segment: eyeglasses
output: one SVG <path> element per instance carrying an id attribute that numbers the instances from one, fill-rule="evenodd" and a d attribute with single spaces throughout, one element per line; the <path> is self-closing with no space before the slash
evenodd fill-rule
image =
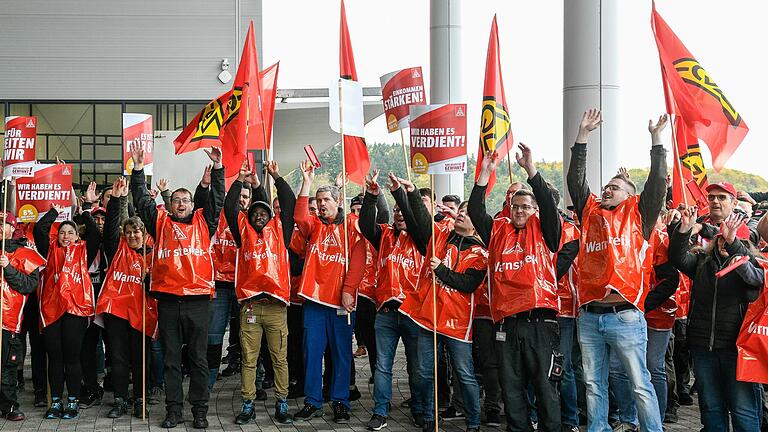
<path id="1" fill-rule="evenodd" d="M 170 201 L 174 204 L 189 204 L 192 202 L 191 199 L 187 198 L 174 198 Z"/>
<path id="2" fill-rule="evenodd" d="M 536 207 L 529 205 L 526 204 L 522 205 L 513 204 L 512 206 L 511 204 L 511 210 L 514 211 L 520 210 L 525 211 L 530 211 L 535 209 Z"/>
<path id="3" fill-rule="evenodd" d="M 609 190 L 612 192 L 621 191 L 623 191 L 628 194 L 630 193 L 628 192 L 621 187 L 617 185 L 613 184 L 608 184 L 602 188 L 602 192 L 606 192 L 604 191 Z"/>

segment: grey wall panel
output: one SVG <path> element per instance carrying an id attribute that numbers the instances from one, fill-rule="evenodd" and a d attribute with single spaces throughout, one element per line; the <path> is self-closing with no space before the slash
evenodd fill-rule
<path id="1" fill-rule="evenodd" d="M 241 44 L 238 40 L 237 25 L 241 26 L 240 36 L 244 40 L 249 20 L 254 19 L 257 41 L 261 39 L 261 0 L 157 0 L 151 1 L 5 0 L 0 22 L 0 99 L 127 100 L 207 100 L 231 88 L 231 83 L 221 84 L 217 78 L 222 58 L 230 58 L 230 72 L 235 75 Z"/>

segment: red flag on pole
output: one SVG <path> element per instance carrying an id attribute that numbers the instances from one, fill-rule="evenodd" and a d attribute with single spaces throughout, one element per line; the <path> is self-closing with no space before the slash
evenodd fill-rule
<path id="1" fill-rule="evenodd" d="M 350 181 L 363 186 L 365 177 L 370 168 L 370 161 L 365 141 L 363 137 L 349 136 L 344 135 L 344 146 L 346 169 Z M 357 75 L 352 47 L 346 20 L 344 1 L 341 1 L 340 24 L 340 77 L 346 79 L 357 81 Z"/>
<path id="2" fill-rule="evenodd" d="M 176 155 L 193 151 L 202 148 L 219 147 L 221 144 L 219 137 L 222 125 L 226 116 L 226 105 L 232 93 L 230 90 L 208 103 L 194 118 L 184 129 L 178 137 L 173 141 Z"/>
<path id="3" fill-rule="evenodd" d="M 480 130 L 480 136 L 475 179 L 479 176 L 481 164 L 484 158 L 496 151 L 502 161 L 509 152 L 513 143 L 509 117 L 504 90 L 500 63 L 498 33 L 496 17 L 494 15 L 490 34 L 487 55 Z M 491 191 L 496 181 L 496 174 L 492 173 L 488 183 L 487 194 Z"/>
<path id="4" fill-rule="evenodd" d="M 276 99 L 278 71 L 279 69 L 279 62 L 278 62 L 260 72 L 262 109 L 264 124 L 264 136 L 265 140 L 249 140 L 249 145 L 248 150 L 270 149 L 271 143 L 271 139 Z"/>
<path id="5" fill-rule="evenodd" d="M 259 70 L 253 24 L 251 20 L 231 93 L 227 106 L 227 115 L 221 133 L 222 153 L 225 175 L 230 176 L 238 172 L 245 158 L 248 148 L 265 148 L 265 137 L 266 133 L 263 116 L 261 100 L 262 94 L 259 76 Z"/>
<path id="6" fill-rule="evenodd" d="M 704 141 L 711 151 L 715 170 L 720 171 L 748 133 L 748 127 L 741 116 L 714 80 L 687 49 L 655 9 L 655 3 L 652 10 L 651 24 L 654 32 L 663 71 L 666 77 L 669 90 L 675 103 L 676 114 L 682 117 L 692 135 Z"/>

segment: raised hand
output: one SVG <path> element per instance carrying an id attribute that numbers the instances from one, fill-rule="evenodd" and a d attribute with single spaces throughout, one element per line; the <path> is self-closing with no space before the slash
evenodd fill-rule
<path id="1" fill-rule="evenodd" d="M 144 147 L 137 143 L 133 143 L 130 149 L 131 157 L 133 160 L 135 169 L 142 169 L 144 161 L 145 155 Z"/>
<path id="2" fill-rule="evenodd" d="M 620 167 L 617 172 L 617 175 L 625 178 L 629 180 L 630 176 L 627 169 L 624 167 Z"/>
<path id="3" fill-rule="evenodd" d="M 149 196 L 154 201 L 160 192 L 156 189 L 151 189 L 147 191 Z"/>
<path id="4" fill-rule="evenodd" d="M 491 176 L 495 171 L 498 167 L 501 162 L 501 159 L 496 151 L 492 151 L 494 152 L 485 155 L 481 163 L 481 170 L 476 181 L 479 186 L 486 186 Z"/>
<path id="5" fill-rule="evenodd" d="M 435 203 L 435 207 L 437 212 L 445 214 L 455 219 L 458 216 L 456 212 L 452 209 L 440 203 Z"/>
<path id="6" fill-rule="evenodd" d="M 268 174 L 275 180 L 276 180 L 281 177 L 280 173 L 279 172 L 279 166 L 277 161 L 271 160 L 273 161 L 268 161 L 266 167 Z"/>
<path id="7" fill-rule="evenodd" d="M 60 214 L 65 211 L 65 207 L 57 205 L 51 204 L 51 208 L 55 210 L 56 210 L 56 212 Z"/>
<path id="8" fill-rule="evenodd" d="M 98 200 L 98 195 L 96 192 L 96 187 L 97 187 L 96 183 L 92 181 L 89 185 L 85 192 L 84 197 L 85 201 L 91 203 L 96 203 Z"/>
<path id="9" fill-rule="evenodd" d="M 740 213 L 732 212 L 730 216 L 723 221 L 721 225 L 721 229 L 723 236 L 727 243 L 731 244 L 736 239 L 736 235 L 739 228 L 742 224 L 744 220 L 745 216 Z"/>
<path id="10" fill-rule="evenodd" d="M 586 110 L 579 125 L 578 135 L 576 141 L 578 143 L 586 143 L 590 132 L 594 130 L 602 124 L 602 114 L 600 110 L 595 108 Z"/>
<path id="11" fill-rule="evenodd" d="M 417 189 L 416 188 L 414 184 L 414 183 L 406 179 L 400 178 L 398 178 L 399 183 L 402 185 L 407 193 L 410 193 Z"/>
<path id="12" fill-rule="evenodd" d="M 212 147 L 211 150 L 203 149 L 206 154 L 213 163 L 213 168 L 218 169 L 222 167 L 222 153 L 220 149 L 216 147 Z"/>
<path id="13" fill-rule="evenodd" d="M 307 160 L 302 163 L 300 167 L 302 175 L 303 181 L 306 183 L 312 183 L 314 179 L 315 175 L 315 168 L 313 163 Z"/>
<path id="14" fill-rule="evenodd" d="M 334 183 L 336 187 L 340 189 L 345 185 L 349 183 L 349 181 L 348 177 L 345 177 L 341 172 L 337 174 L 337 175 Z"/>
<path id="15" fill-rule="evenodd" d="M 657 137 L 663 131 L 667 124 L 669 119 L 668 114 L 663 114 L 665 115 L 660 116 L 655 125 L 652 120 L 649 120 L 648 129 L 652 136 Z"/>
<path id="16" fill-rule="evenodd" d="M 401 185 L 398 177 L 393 174 L 395 173 L 389 172 L 388 174 L 389 182 L 388 186 L 391 192 L 393 192 L 399 188 L 401 187 Z"/>
<path id="17" fill-rule="evenodd" d="M 207 188 L 210 186 L 211 182 L 211 173 L 213 166 L 211 165 L 207 165 L 204 170 L 204 172 L 201 179 L 200 184 L 203 188 Z"/>
<path id="18" fill-rule="evenodd" d="M 240 168 L 239 173 L 237 180 L 244 182 L 248 177 L 252 175 L 252 172 L 249 165 L 247 160 L 242 163 L 242 164 Z"/>
<path id="19" fill-rule="evenodd" d="M 366 192 L 376 196 L 380 195 L 380 188 L 378 183 L 377 178 L 380 172 L 380 169 L 374 169 L 366 175 L 365 180 Z"/>
<path id="20" fill-rule="evenodd" d="M 663 216 L 662 221 L 663 225 L 666 226 L 670 225 L 672 222 L 676 222 L 680 220 L 681 218 L 681 214 L 678 210 L 674 209 L 670 210 Z"/>
<path id="21" fill-rule="evenodd" d="M 533 161 L 532 154 L 530 147 L 521 142 L 518 146 L 520 150 L 515 156 L 518 164 L 523 168 L 524 168 L 530 178 L 534 177 L 537 172 L 535 165 Z"/>
<path id="22" fill-rule="evenodd" d="M 118 197 L 127 196 L 128 194 L 128 188 L 126 178 L 121 176 L 117 178 L 113 184 L 112 191 L 112 196 Z"/>
<path id="23" fill-rule="evenodd" d="M 168 190 L 169 186 L 169 180 L 165 178 L 162 178 L 158 180 L 157 184 L 156 184 L 159 191 L 162 192 Z"/>
<path id="24" fill-rule="evenodd" d="M 696 222 L 697 216 L 697 206 L 691 206 L 686 208 L 681 211 L 681 222 L 680 226 L 678 230 L 681 233 L 685 233 L 691 230 Z"/>

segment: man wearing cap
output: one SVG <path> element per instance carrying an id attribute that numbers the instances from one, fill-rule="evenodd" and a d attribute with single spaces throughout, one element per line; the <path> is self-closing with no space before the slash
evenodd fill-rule
<path id="1" fill-rule="evenodd" d="M 712 241 L 719 230 L 721 223 L 727 219 L 737 208 L 737 198 L 738 194 L 734 186 L 728 182 L 720 182 L 711 184 L 706 187 L 707 199 L 709 207 L 709 214 L 699 218 L 697 222 L 701 227 L 698 232 L 695 225 L 693 233 L 699 235 L 695 242 L 704 245 Z M 748 240 L 757 245 L 759 241 L 759 237 L 756 230 L 752 230 L 745 223 L 740 225 L 737 231 L 737 237 L 741 239 Z"/>
<path id="2" fill-rule="evenodd" d="M 13 235 L 17 225 L 16 218 L 9 212 L 0 213 L 5 254 L 0 256 L 0 266 L 3 272 L 2 286 L 4 299 L 3 304 L 4 312 L 2 322 L 2 375 L 0 381 L 0 414 L 4 418 L 11 421 L 23 421 L 26 417 L 19 409 L 19 404 L 17 400 L 17 371 L 19 360 L 23 358 L 23 343 L 20 337 L 22 318 L 22 313 L 28 294 L 36 290 L 39 282 L 39 267 L 45 266 L 45 259 L 33 249 L 28 247 L 25 238 L 13 239 Z"/>

